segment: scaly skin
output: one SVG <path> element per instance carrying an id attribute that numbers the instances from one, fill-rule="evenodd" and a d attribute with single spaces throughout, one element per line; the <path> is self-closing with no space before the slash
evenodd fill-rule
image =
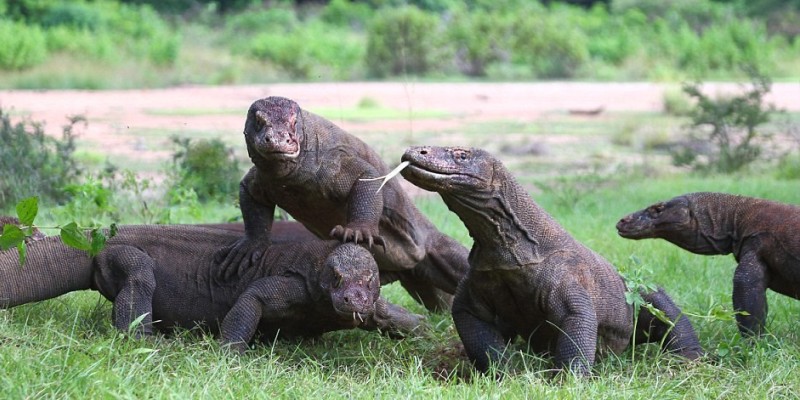
<path id="1" fill-rule="evenodd" d="M 146 315 L 136 334 L 152 334 L 153 329 L 168 331 L 174 327 L 192 328 L 204 324 L 212 334 L 220 334 L 223 342 L 241 351 L 255 337 L 273 339 L 279 329 L 281 337 L 318 335 L 331 330 L 358 328 L 370 330 L 380 329 L 391 335 L 401 336 L 415 330 L 423 321 L 422 317 L 386 302 L 379 294 L 379 280 L 376 263 L 367 250 L 357 245 L 318 240 L 274 245 L 267 249 L 258 264 L 223 282 L 217 279 L 219 267 L 212 259 L 215 252 L 239 238 L 239 233 L 188 226 L 145 225 L 120 227 L 117 235 L 109 239 L 103 251 L 93 258 L 85 252 L 68 247 L 56 236 L 28 244 L 26 264 L 21 268 L 16 250 L 0 252 L 0 296 L 4 308 L 55 297 L 71 291 L 90 289 L 96 290 L 113 303 L 114 327 L 125 331 L 138 316 Z"/>
<path id="2" fill-rule="evenodd" d="M 401 173 L 407 180 L 423 189 L 438 192 L 450 210 L 463 221 L 474 241 L 469 257 L 470 271 L 458 287 L 452 310 L 454 323 L 468 355 L 478 369 L 483 371 L 500 362 L 508 342 L 518 335 L 527 339 L 531 349 L 537 352 L 549 351 L 559 368 L 570 369 L 580 374 L 588 374 L 597 354 L 608 350 L 617 354 L 627 347 L 632 337 L 638 342 L 663 340 L 666 349 L 693 359 L 703 354 L 690 323 L 662 290 L 644 295 L 645 299 L 664 311 L 676 324 L 673 330 L 643 309 L 639 316 L 639 331 L 634 332 L 633 308 L 626 302 L 624 281 L 610 263 L 572 238 L 557 222 L 535 203 L 499 161 L 483 150 L 471 148 L 412 147 L 404 153 L 401 160 L 411 162 Z"/>
<path id="3" fill-rule="evenodd" d="M 736 316 L 739 330 L 743 336 L 762 334 L 767 316 L 766 288 L 800 300 L 800 207 L 762 199 L 719 193 L 690 193 L 657 203 L 622 218 L 617 225 L 619 236 L 630 239 L 661 238 L 693 253 L 704 255 L 720 255 L 733 254 L 738 264 L 733 277 L 733 303 L 735 311 L 747 312 Z"/>
<path id="4" fill-rule="evenodd" d="M 431 310 L 448 309 L 452 293 L 468 268 L 466 248 L 440 232 L 418 211 L 397 180 L 391 180 L 377 193 L 381 181 L 363 180 L 387 175 L 389 169 L 376 153 L 363 142 L 322 117 L 301 109 L 295 101 L 279 97 L 270 97 L 253 102 L 248 112 L 244 133 L 249 155 L 254 165 L 240 183 L 240 202 L 246 236 L 220 254 L 225 272 L 234 272 L 254 261 L 244 256 L 254 254 L 269 243 L 275 207 L 280 207 L 321 239 L 332 237 L 344 242 L 364 243 L 371 248 L 380 270 L 382 285 L 397 280 L 418 300 Z"/>
<path id="5" fill-rule="evenodd" d="M 296 242 L 312 240 L 313 241 L 320 239 L 308 230 L 300 223 L 293 221 L 275 221 L 272 226 L 270 238 L 270 243 L 279 243 Z M 197 226 L 216 229 L 223 229 L 231 232 L 235 232 L 240 236 L 245 235 L 244 224 L 240 222 L 234 222 L 230 223 L 217 223 L 197 224 Z"/>

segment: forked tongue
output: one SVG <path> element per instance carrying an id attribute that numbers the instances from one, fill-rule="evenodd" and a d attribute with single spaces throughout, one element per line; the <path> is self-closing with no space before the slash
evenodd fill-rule
<path id="1" fill-rule="evenodd" d="M 385 184 L 391 179 L 397 175 L 406 167 L 411 163 L 408 161 L 403 161 L 394 169 L 384 176 L 373 178 L 363 178 L 358 181 L 373 181 L 383 179 L 383 181 L 379 187 L 376 191 L 376 193 L 380 191 Z"/>

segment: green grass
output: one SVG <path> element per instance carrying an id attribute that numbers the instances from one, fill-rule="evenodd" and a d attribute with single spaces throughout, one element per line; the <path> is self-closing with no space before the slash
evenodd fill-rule
<path id="1" fill-rule="evenodd" d="M 800 338 L 795 328 L 800 302 L 770 293 L 769 334 L 751 343 L 740 340 L 734 322 L 704 317 L 716 306 L 730 309 L 731 280 L 735 263 L 732 257 L 703 257 L 687 253 L 663 241 L 628 241 L 617 236 L 612 225 L 622 215 L 679 193 L 701 190 L 725 191 L 800 203 L 796 182 L 778 181 L 763 176 L 703 177 L 674 176 L 651 180 L 634 177 L 595 192 L 570 208 L 561 207 L 556 193 L 536 193 L 535 199 L 579 239 L 625 270 L 631 267 L 630 256 L 637 256 L 647 270 L 646 278 L 664 287 L 691 317 L 705 348 L 716 358 L 690 364 L 660 353 L 652 344 L 600 361 L 594 368 L 596 378 L 582 379 L 566 376 L 553 380 L 548 372 L 550 360 L 526 354 L 520 342 L 513 346 L 516 369 L 500 381 L 471 373 L 464 360 L 450 349 L 458 340 L 448 315 L 428 315 L 433 328 L 429 336 L 395 341 L 370 332 L 357 331 L 329 333 L 315 340 L 283 341 L 257 346 L 242 357 L 225 353 L 213 338 L 186 332 L 169 337 L 135 340 L 113 330 L 110 320 L 110 304 L 94 292 L 81 292 L 0 312 L 0 335 L 4 344 L 0 359 L 4 381 L 0 393 L 6 397 L 111 397 L 134 398 L 210 397 L 435 398 L 699 398 L 774 398 L 793 397 L 800 388 Z M 457 218 L 445 208 L 437 195 L 418 198 L 419 207 L 444 231 L 468 245 L 469 239 Z M 425 312 L 397 286 L 384 287 L 384 294 L 391 300 L 418 312 Z"/>

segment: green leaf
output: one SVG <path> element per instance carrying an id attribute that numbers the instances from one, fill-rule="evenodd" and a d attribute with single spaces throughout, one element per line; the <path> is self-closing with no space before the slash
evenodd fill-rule
<path id="1" fill-rule="evenodd" d="M 92 239 L 91 244 L 91 248 L 89 252 L 91 256 L 95 256 L 101 251 L 102 251 L 105 246 L 106 240 L 107 239 L 100 229 L 93 229 L 91 232 L 91 237 Z"/>
<path id="2" fill-rule="evenodd" d="M 112 238 L 117 235 L 118 229 L 118 227 L 116 223 L 112 223 L 110 226 L 108 238 Z"/>
<path id="3" fill-rule="evenodd" d="M 17 247 L 19 244 L 24 242 L 25 237 L 24 233 L 17 225 L 9 224 L 5 224 L 3 227 L 3 232 L 0 236 L 0 249 L 7 250 L 13 247 Z"/>
<path id="4" fill-rule="evenodd" d="M 22 200 L 16 206 L 16 210 L 19 221 L 23 225 L 29 226 L 33 225 L 34 220 L 38 213 L 38 197 L 33 196 Z"/>
<path id="5" fill-rule="evenodd" d="M 26 258 L 26 245 L 24 241 L 22 241 L 17 245 L 17 249 L 19 254 L 19 262 L 21 266 L 24 266 Z"/>
<path id="6" fill-rule="evenodd" d="M 85 234 L 80 230 L 75 222 L 71 222 L 61 228 L 61 234 L 62 242 L 69 246 L 80 250 L 91 251 L 92 247 L 91 244 Z"/>

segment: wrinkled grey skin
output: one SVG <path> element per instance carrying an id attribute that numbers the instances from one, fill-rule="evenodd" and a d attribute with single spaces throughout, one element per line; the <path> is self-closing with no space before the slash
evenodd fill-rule
<path id="1" fill-rule="evenodd" d="M 242 180 L 240 188 L 240 203 L 246 236 L 221 253 L 223 272 L 230 274 L 252 263 L 262 249 L 269 244 L 275 208 L 279 206 L 321 239 L 333 238 L 345 242 L 363 243 L 371 249 L 380 269 L 382 284 L 399 281 L 410 294 L 430 310 L 446 310 L 458 283 L 468 268 L 466 247 L 440 232 L 419 212 L 396 178 L 391 180 L 378 192 L 381 181 L 373 179 L 386 175 L 390 170 L 376 152 L 361 140 L 347 133 L 326 119 L 302 109 L 293 100 L 280 97 L 268 97 L 254 102 L 248 112 L 244 133 L 249 155 L 254 165 Z"/>
<path id="2" fill-rule="evenodd" d="M 664 348 L 691 359 L 699 357 L 703 352 L 691 324 L 663 291 L 642 294 L 645 299 L 664 312 L 675 324 L 674 328 L 657 319 L 645 309 L 641 309 L 636 332 L 634 328 L 633 308 L 625 301 L 626 284 L 610 263 L 574 239 L 549 215 L 535 203 L 500 162 L 484 150 L 474 148 L 425 146 L 408 148 L 401 160 L 411 162 L 401 173 L 410 182 L 424 189 L 438 192 L 449 209 L 463 221 L 474 241 L 469 257 L 470 271 L 458 287 L 452 307 L 453 320 L 468 356 L 479 370 L 487 371 L 491 365 L 502 362 L 507 344 L 518 335 L 527 340 L 532 351 L 553 354 L 558 368 L 569 369 L 579 374 L 589 374 L 596 355 L 607 351 L 618 353 L 626 348 L 632 338 L 637 342 L 662 342 Z"/>
<path id="3" fill-rule="evenodd" d="M 316 240 L 272 245 L 266 250 L 259 263 L 224 281 L 217 279 L 219 266 L 213 261 L 213 255 L 220 248 L 241 237 L 235 232 L 182 225 L 121 226 L 96 257 L 63 244 L 57 235 L 27 244 L 26 264 L 21 268 L 16 250 L 0 252 L 0 295 L 2 308 L 53 298 L 75 290 L 96 290 L 113 303 L 113 321 L 116 328 L 126 331 L 139 316 L 145 316 L 134 332 L 138 335 L 149 335 L 155 330 L 168 331 L 176 327 L 191 329 L 200 325 L 221 336 L 223 343 L 243 351 L 254 338 L 272 340 L 280 330 L 280 337 L 311 336 L 334 330 L 357 328 L 382 331 L 393 336 L 407 335 L 419 329 L 425 318 L 388 303 L 379 294 L 379 277 L 376 264 L 369 251 L 358 245 Z"/>
<path id="4" fill-rule="evenodd" d="M 763 332 L 768 310 L 766 292 L 767 288 L 800 300 L 800 207 L 763 199 L 719 193 L 702 192 L 681 195 L 666 201 L 656 203 L 646 208 L 623 217 L 616 226 L 620 236 L 630 239 L 661 238 L 693 253 L 704 255 L 719 255 L 732 254 L 738 263 L 733 276 L 733 303 L 735 311 L 747 312 L 735 315 L 741 335 L 754 335 Z"/>

